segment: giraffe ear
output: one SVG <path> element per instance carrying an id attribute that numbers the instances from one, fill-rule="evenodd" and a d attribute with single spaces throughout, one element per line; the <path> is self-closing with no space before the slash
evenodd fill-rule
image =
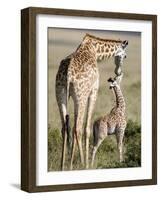
<path id="1" fill-rule="evenodd" d="M 126 48 L 127 44 L 128 46 L 128 41 L 126 40 L 122 42 L 122 45 L 123 49 Z"/>

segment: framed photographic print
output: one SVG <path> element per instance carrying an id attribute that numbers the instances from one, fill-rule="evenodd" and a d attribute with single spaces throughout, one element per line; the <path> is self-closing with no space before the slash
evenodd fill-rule
<path id="1" fill-rule="evenodd" d="M 31 7 L 21 10 L 21 138 L 21 189 L 30 192 L 35 192 L 67 190 L 101 188 L 157 184 L 157 16 L 153 15 L 73 10 L 46 8 L 35 8 Z"/>

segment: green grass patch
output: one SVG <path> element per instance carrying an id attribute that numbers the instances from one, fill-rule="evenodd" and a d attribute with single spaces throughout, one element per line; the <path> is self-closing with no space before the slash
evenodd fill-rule
<path id="1" fill-rule="evenodd" d="M 115 168 L 138 167 L 142 166 L 141 165 L 141 127 L 138 123 L 134 122 L 130 119 L 127 124 L 127 127 L 125 132 L 124 143 L 124 160 L 121 164 L 118 160 L 119 156 L 118 157 L 117 145 L 115 135 L 109 136 L 105 139 L 99 148 L 97 152 L 95 161 L 94 166 L 94 168 L 98 169 Z M 48 170 L 51 171 L 59 171 L 60 169 L 61 156 L 62 148 L 62 140 L 61 133 L 59 129 L 50 129 L 49 127 L 48 134 Z M 81 163 L 80 162 L 80 158 L 78 150 L 78 148 L 76 148 L 76 154 L 74 158 L 74 162 L 73 164 L 74 170 L 82 169 Z M 68 170 L 70 165 L 70 152 L 67 152 L 66 158 L 65 169 Z M 91 133 L 90 144 L 90 157 L 92 152 L 93 142 L 93 137 Z M 90 158 L 91 161 L 91 156 Z"/>

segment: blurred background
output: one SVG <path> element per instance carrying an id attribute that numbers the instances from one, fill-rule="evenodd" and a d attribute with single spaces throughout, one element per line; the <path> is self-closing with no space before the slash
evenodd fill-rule
<path id="1" fill-rule="evenodd" d="M 140 158 L 141 152 L 141 132 L 140 134 L 141 126 L 140 122 L 141 114 L 141 43 L 141 34 L 138 32 L 129 32 L 107 31 L 74 29 L 52 28 L 48 28 L 48 125 L 49 129 L 48 134 L 48 171 L 56 170 L 60 170 L 61 144 L 62 141 L 61 136 L 61 123 L 57 104 L 55 96 L 55 77 L 61 60 L 76 50 L 76 49 L 81 42 L 86 33 L 92 34 L 98 37 L 108 39 L 113 39 L 128 40 L 129 44 L 126 51 L 127 53 L 127 57 L 124 61 L 123 71 L 124 75 L 121 85 L 126 103 L 126 110 L 128 125 L 126 132 L 127 137 L 124 139 L 128 139 L 128 134 L 130 137 L 130 141 L 126 141 L 125 150 L 125 154 L 129 153 L 127 157 L 126 163 L 120 165 L 117 161 L 117 154 L 115 137 L 111 136 L 100 146 L 96 160 L 95 168 L 127 167 L 140 166 L 141 162 Z M 100 85 L 97 99 L 93 115 L 92 122 L 99 117 L 108 113 L 109 113 L 113 106 L 115 106 L 115 99 L 107 83 L 107 79 L 114 76 L 114 70 L 115 66 L 113 57 L 112 59 L 102 61 L 98 63 L 100 75 Z M 73 104 L 72 99 L 69 100 L 68 112 L 70 113 L 70 122 L 72 128 L 73 122 Z M 76 169 L 80 169 L 78 158 L 75 162 Z M 134 135 L 135 137 L 136 145 L 132 142 Z M 91 140 L 91 147 L 92 145 L 92 138 Z M 129 146 L 130 150 L 127 150 Z M 135 145 L 133 149 L 133 145 Z"/>

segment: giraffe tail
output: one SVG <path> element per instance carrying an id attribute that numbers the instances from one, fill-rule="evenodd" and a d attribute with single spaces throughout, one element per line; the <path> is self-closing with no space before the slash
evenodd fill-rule
<path id="1" fill-rule="evenodd" d="M 71 142 L 70 131 L 71 130 L 70 127 L 69 119 L 69 115 L 67 113 L 66 118 L 66 126 L 67 140 L 68 150 L 69 150 L 71 146 Z"/>
<path id="2" fill-rule="evenodd" d="M 65 121 L 66 125 L 65 123 L 66 128 L 67 138 L 67 143 L 69 154 L 70 152 L 71 146 L 72 140 L 71 142 L 72 138 L 70 132 L 71 128 L 70 127 L 70 121 L 69 114 L 66 114 L 65 119 Z M 67 91 L 66 99 L 67 97 L 66 102 L 68 106 L 68 101 L 70 97 L 69 91 L 70 85 L 70 78 L 67 78 L 67 84 L 66 93 Z"/>
<path id="3" fill-rule="evenodd" d="M 93 125 L 93 146 L 95 146 L 96 145 L 98 140 L 97 129 L 97 125 L 96 121 Z"/>

